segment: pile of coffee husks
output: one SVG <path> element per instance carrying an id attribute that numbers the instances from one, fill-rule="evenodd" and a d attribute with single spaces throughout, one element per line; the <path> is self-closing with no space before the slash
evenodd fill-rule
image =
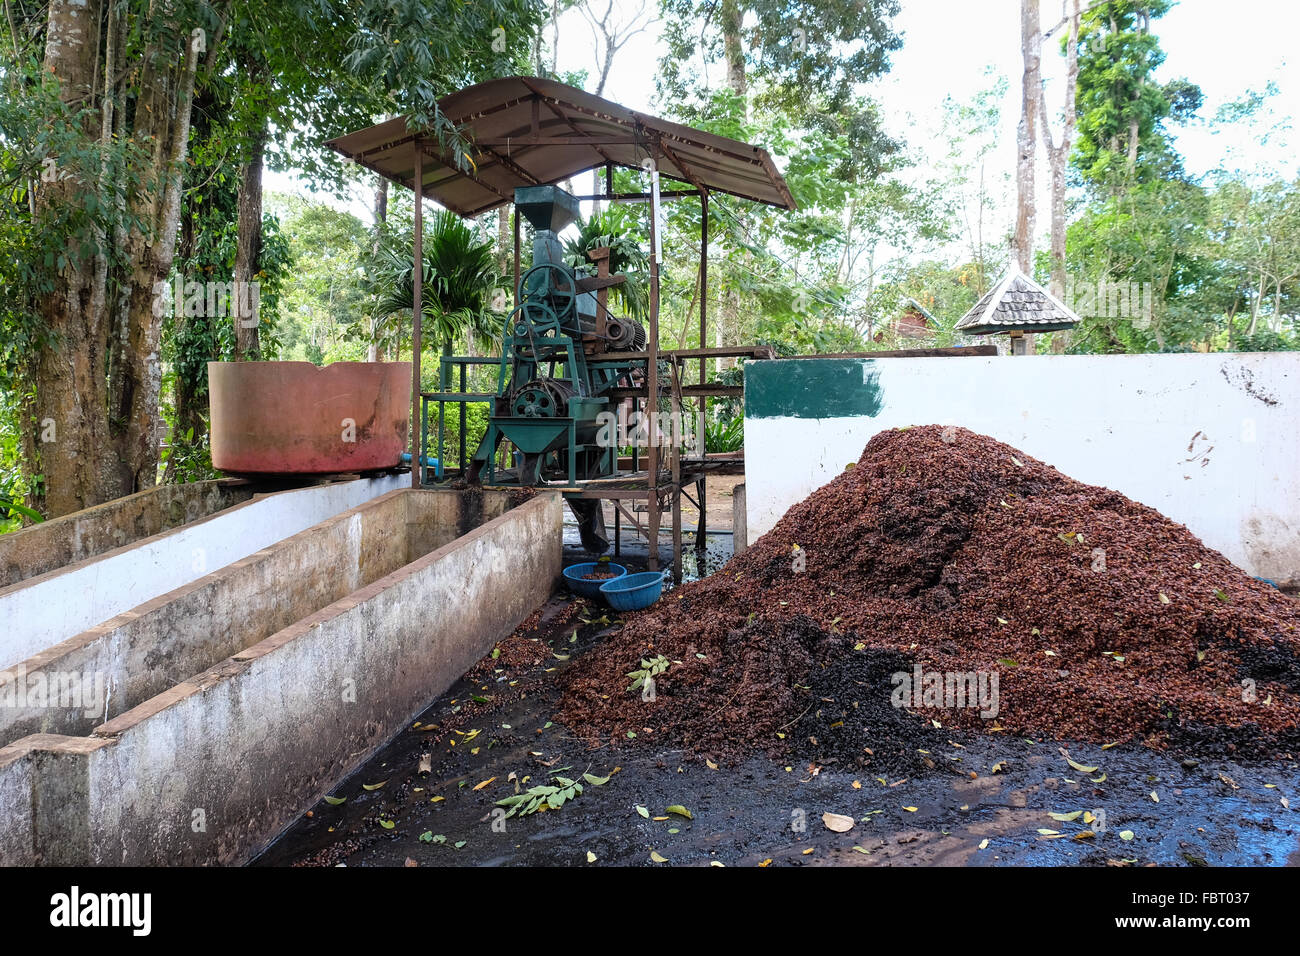
<path id="1" fill-rule="evenodd" d="M 1300 602 L 1247 575 L 1180 525 L 1112 490 L 1082 484 L 1007 445 L 961 428 L 926 426 L 881 433 L 870 441 L 857 464 L 790 510 L 772 530 L 716 574 L 671 592 L 568 670 L 559 718 L 589 741 L 675 746 L 731 763 L 753 753 L 813 755 L 823 761 L 886 764 L 967 730 L 1105 742 L 1126 741 L 1260 757 L 1300 747 Z M 894 705 L 895 673 L 997 673 L 999 706 L 993 719 L 970 706 L 941 708 Z M 628 689 L 628 673 L 658 654 L 673 662 L 656 680 L 653 700 Z"/>

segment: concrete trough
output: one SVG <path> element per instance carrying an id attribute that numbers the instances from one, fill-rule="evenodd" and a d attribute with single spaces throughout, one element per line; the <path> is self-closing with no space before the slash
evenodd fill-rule
<path id="1" fill-rule="evenodd" d="M 562 513 L 560 496 L 542 493 L 512 508 L 502 494 L 404 489 L 362 505 L 132 611 L 33 660 L 46 673 L 90 666 L 112 671 L 123 711 L 88 731 L 84 712 L 49 719 L 62 733 L 32 733 L 0 748 L 0 865 L 240 864 L 250 858 L 510 632 L 549 595 L 559 574 Z M 30 712 L 10 725 L 13 732 L 32 727 Z M 166 677 L 151 672 L 162 658 L 173 668 Z"/>
<path id="2" fill-rule="evenodd" d="M 120 614 L 352 507 L 409 483 L 408 475 L 383 476 L 318 484 L 289 490 L 255 494 L 255 487 L 244 483 L 200 483 L 196 490 L 175 492 L 159 490 L 114 502 L 10 535 L 0 536 L 0 554 L 42 570 L 0 588 L 0 668 L 7 668 Z M 13 546 L 5 539 L 36 534 Z M 52 557 L 42 558 L 40 543 L 46 544 Z M 66 556 L 70 563 L 59 563 L 58 556 Z"/>
<path id="3" fill-rule="evenodd" d="M 253 497 L 254 486 L 242 478 L 217 480 L 159 486 L 0 536 L 0 588 L 91 558 L 209 516 Z"/>
<path id="4" fill-rule="evenodd" d="M 509 500 L 504 493 L 490 491 L 471 500 L 459 495 L 412 494 L 398 489 L 335 516 L 137 606 L 0 671 L 0 746 L 33 733 L 88 735 L 93 728 L 404 565 L 453 540 L 462 529 L 505 513 Z M 5 687 L 20 686 L 39 691 L 7 698 Z"/>

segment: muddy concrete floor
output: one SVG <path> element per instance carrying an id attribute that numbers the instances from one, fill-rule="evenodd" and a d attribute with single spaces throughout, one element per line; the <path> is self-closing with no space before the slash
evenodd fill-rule
<path id="1" fill-rule="evenodd" d="M 591 748 L 553 720 L 559 695 L 557 678 L 580 654 L 610 637 L 619 624 L 613 613 L 561 593 L 545 605 L 527 638 L 537 641 L 538 663 L 498 667 L 487 658 L 285 832 L 254 864 L 265 866 L 723 865 L 1170 866 L 1300 866 L 1300 822 L 1290 807 L 1300 801 L 1300 766 L 1292 759 L 1247 764 L 1134 746 L 1067 745 L 1070 759 L 1097 770 L 1082 774 L 1066 761 L 1061 742 L 994 735 L 958 736 L 928 756 L 935 766 L 922 776 L 894 779 L 822 768 L 794 758 L 776 762 L 760 757 L 729 769 L 654 743 L 652 727 L 624 746 Z M 585 783 L 583 792 L 557 809 L 503 820 L 496 801 L 559 778 Z M 687 565 L 691 574 L 710 571 L 729 557 L 730 541 L 723 538 Z M 853 818 L 852 830 L 833 833 L 822 820 L 825 812 Z M 569 542 L 565 564 L 586 558 Z M 635 549 L 621 562 L 640 569 Z"/>

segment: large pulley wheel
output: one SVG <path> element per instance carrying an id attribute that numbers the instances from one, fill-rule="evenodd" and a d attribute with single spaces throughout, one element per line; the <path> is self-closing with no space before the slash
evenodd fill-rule
<path id="1" fill-rule="evenodd" d="M 576 315 L 575 306 L 577 294 L 576 278 L 568 267 L 557 263 L 543 263 L 530 268 L 521 278 L 521 298 L 525 300 L 546 300 L 561 319 L 569 315 Z"/>
<path id="2" fill-rule="evenodd" d="M 559 382 L 547 379 L 534 379 L 513 390 L 510 399 L 511 414 L 516 417 L 533 418 L 552 418 L 566 416 L 570 390 Z"/>
<path id="3" fill-rule="evenodd" d="M 559 319 L 551 307 L 540 301 L 528 300 L 516 307 L 511 320 L 511 331 L 517 339 L 529 339 L 534 336 L 542 336 L 552 331 L 558 332 L 560 328 Z"/>

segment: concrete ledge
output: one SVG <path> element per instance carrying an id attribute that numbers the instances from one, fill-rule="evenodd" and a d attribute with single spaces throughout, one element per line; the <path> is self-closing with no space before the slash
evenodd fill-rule
<path id="1" fill-rule="evenodd" d="M 30 757 L 32 737 L 20 746 L 13 745 L 0 748 L 0 865 L 7 866 L 36 863 L 35 832 L 32 816 L 33 778 L 33 762 Z"/>
<path id="2" fill-rule="evenodd" d="M 87 827 L 89 818 L 89 756 L 108 742 L 96 739 L 39 734 L 0 749 L 0 845 L 0 865 L 54 865 L 76 863 L 76 847 L 86 845 L 90 837 Z"/>
<path id="3" fill-rule="evenodd" d="M 732 496 L 732 519 L 733 555 L 742 553 L 748 546 L 747 530 L 746 491 L 746 483 L 742 482 L 733 487 Z"/>
<path id="4" fill-rule="evenodd" d="M 4 587 L 135 542 L 208 516 L 254 497 L 253 485 L 241 479 L 222 479 L 210 481 L 159 486 L 0 536 L 0 587 Z"/>
<path id="5" fill-rule="evenodd" d="M 96 728 L 91 738 L 33 735 L 0 750 L 0 862 L 118 865 L 242 863 L 251 857 L 511 631 L 549 595 L 560 572 L 562 511 L 559 495 L 541 494 L 313 613 Z"/>
<path id="6" fill-rule="evenodd" d="M 0 620 L 8 624 L 0 633 L 0 668 L 13 665 L 128 610 L 301 531 L 333 515 L 408 483 L 409 476 L 396 475 L 327 484 L 257 496 L 211 515 L 0 588 Z M 114 509 L 113 502 L 100 508 Z"/>

